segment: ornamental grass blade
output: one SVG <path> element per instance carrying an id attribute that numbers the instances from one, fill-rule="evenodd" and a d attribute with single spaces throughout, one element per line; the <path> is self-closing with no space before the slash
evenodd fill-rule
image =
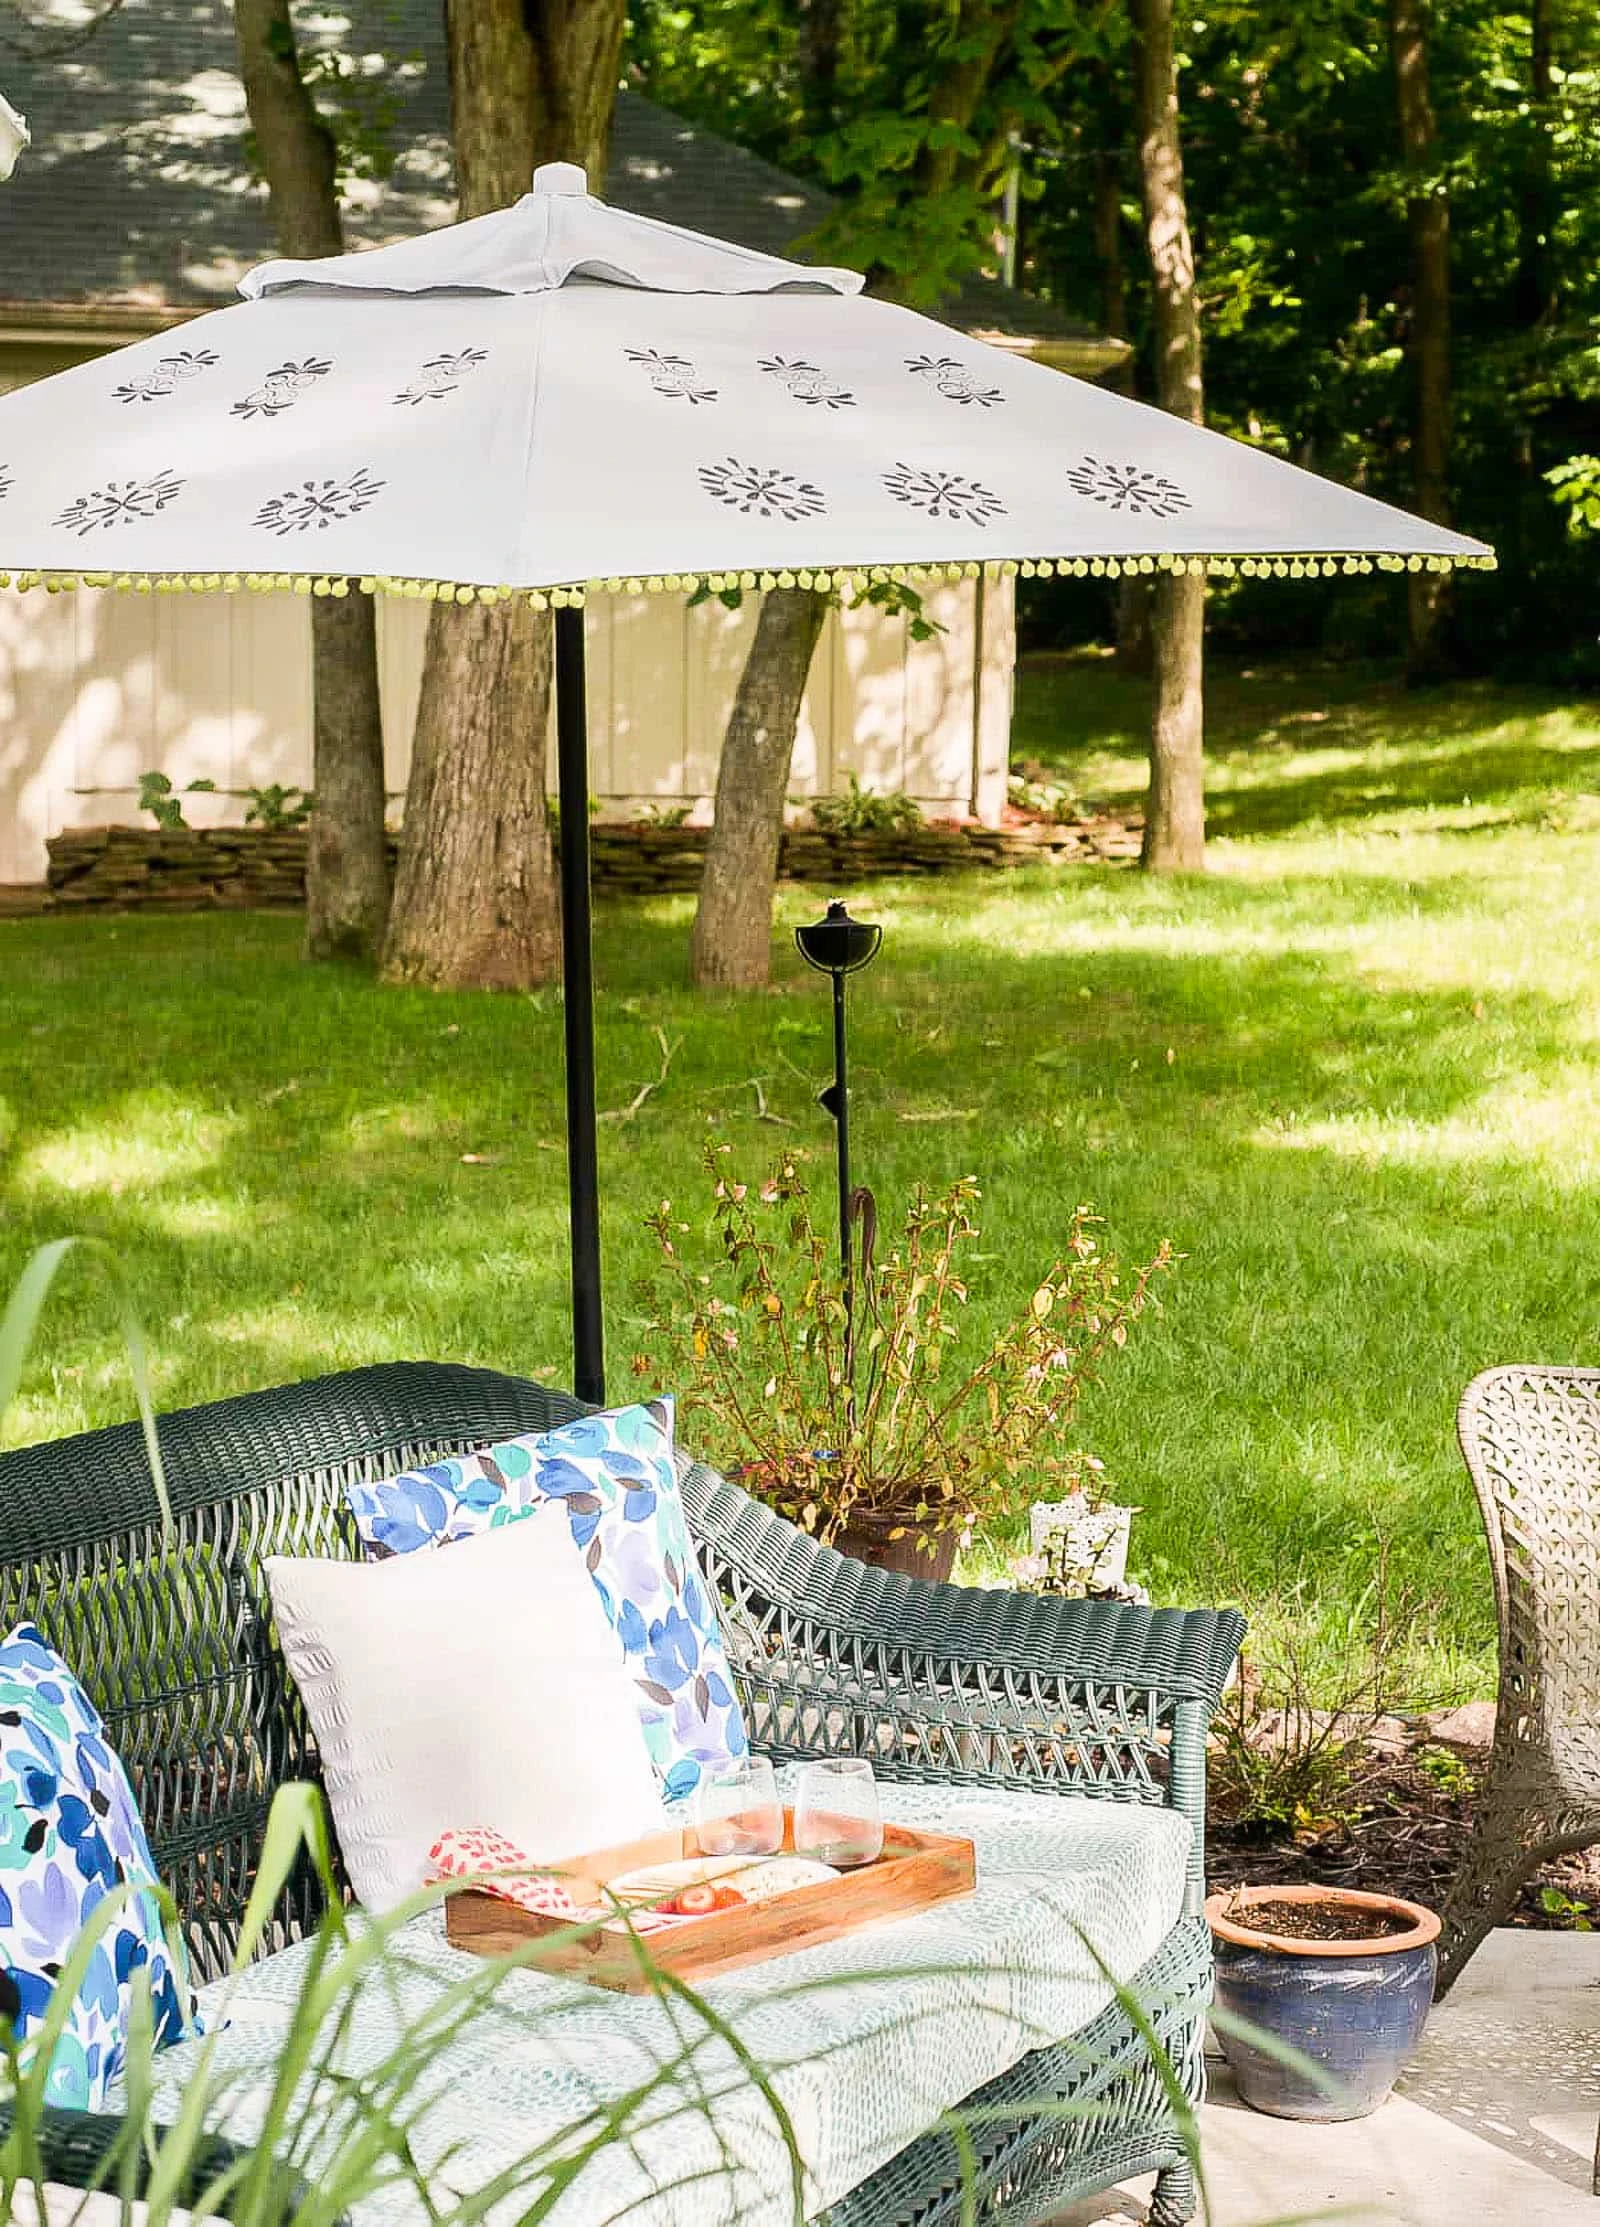
<path id="1" fill-rule="evenodd" d="M 80 1251 L 92 1261 L 111 1285 L 117 1301 L 123 1342 L 134 1384 L 140 1421 L 164 1529 L 172 1530 L 172 1513 L 158 1439 L 155 1411 L 150 1386 L 146 1340 L 115 1252 L 105 1241 L 91 1237 L 69 1236 L 46 1243 L 32 1255 L 15 1284 L 0 1323 L 0 1422 L 4 1419 L 19 1390 L 28 1353 L 45 1303 L 58 1273 L 70 1255 Z"/>

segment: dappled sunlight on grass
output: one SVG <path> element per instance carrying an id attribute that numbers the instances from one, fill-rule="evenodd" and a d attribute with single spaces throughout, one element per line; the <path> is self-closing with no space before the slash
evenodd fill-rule
<path id="1" fill-rule="evenodd" d="M 1523 1086 L 1486 1091 L 1465 1113 L 1432 1122 L 1368 1111 L 1340 1117 L 1308 1121 L 1285 1115 L 1262 1125 L 1248 1141 L 1263 1148 L 1326 1153 L 1374 1167 L 1382 1162 L 1465 1171 L 1473 1166 L 1504 1167 L 1521 1161 L 1529 1179 L 1556 1190 L 1579 1192 L 1600 1184 L 1600 1083 L 1591 1071 L 1573 1073 L 1565 1087 L 1536 1092 Z"/>
<path id="2" fill-rule="evenodd" d="M 1419 825 L 1473 831 L 1520 821 L 1551 828 L 1593 829 L 1588 799 L 1600 785 L 1600 705 L 1479 681 L 1444 690 L 1409 691 L 1396 673 L 1358 664 L 1212 661 L 1206 685 L 1208 784 L 1212 833 L 1310 835 L 1328 827 L 1357 822 L 1365 835 Z M 1097 652 L 1032 657 L 1019 690 L 1013 757 L 1035 759 L 1085 797 L 1127 807 L 1143 797 L 1146 685 L 1119 677 L 1109 659 Z"/>
<path id="3" fill-rule="evenodd" d="M 217 1239 L 239 1236 L 247 1227 L 251 1218 L 251 1206 L 247 1198 L 239 1197 L 229 1200 L 190 1193 L 180 1198 L 151 1197 L 143 1211 L 150 1227 L 167 1236 L 180 1239 Z"/>
<path id="4" fill-rule="evenodd" d="M 1492 1619 L 1480 1528 L 1450 1429 L 1465 1379 L 1497 1359 L 1592 1360 L 1600 1346 L 1600 832 L 1535 811 L 1488 834 L 1441 830 L 1429 810 L 1460 808 L 1441 753 L 1505 755 L 1500 799 L 1585 764 L 1600 735 L 1571 707 L 1396 693 L 1397 747 L 1445 798 L 1386 833 L 1354 806 L 1285 841 L 1235 828 L 1205 880 L 1159 883 L 1110 867 L 852 888 L 852 907 L 887 927 L 882 958 L 851 990 L 855 1165 L 890 1219 L 909 1188 L 975 1172 L 985 1193 L 971 1308 L 981 1338 L 1029 1288 L 1087 1198 L 1129 1262 L 1168 1235 L 1186 1256 L 1164 1300 L 1085 1404 L 1084 1429 L 1120 1494 L 1142 1506 L 1134 1556 L 1168 1598 L 1293 1589 L 1354 1599 L 1384 1534 L 1402 1574 L 1445 1596 L 1439 1659 L 1484 1663 Z M 0 1277 L 63 1229 L 95 1230 L 117 1246 L 150 1333 L 157 1395 L 169 1406 L 389 1355 L 448 1357 L 567 1379 L 567 1246 L 559 1000 L 383 992 L 355 973 L 302 967 L 295 921 L 245 917 L 0 924 L 0 1104 Z M 612 1387 L 627 1392 L 652 1250 L 642 1218 L 664 1196 L 700 1220 L 704 1142 L 727 1141 L 741 1169 L 762 1171 L 785 1146 L 812 1153 L 819 1188 L 831 1181 L 830 1128 L 814 1102 L 830 1062 L 826 993 L 793 954 L 791 928 L 818 911 L 819 891 L 780 892 L 770 994 L 699 997 L 685 987 L 690 900 L 602 903 L 598 920 L 600 1106 L 621 1115 L 600 1129 Z M 10 1434 L 25 1440 L 132 1412 L 105 1295 L 69 1276 Z M 1274 752 L 1261 780 L 1345 780 L 1325 723 L 1311 753 Z M 1272 724 L 1304 703 L 1304 680 L 1277 689 Z M 1370 717 L 1351 690 L 1331 707 L 1345 723 Z"/>
<path id="5" fill-rule="evenodd" d="M 131 1093 L 98 1118 L 64 1127 L 18 1152 L 9 1180 L 10 1187 L 22 1197 L 57 1195 L 80 1198 L 100 1192 L 115 1198 L 128 1191 L 149 1192 L 171 1183 L 186 1183 L 221 1160 L 237 1124 L 228 1115 L 203 1110 L 164 1091 Z"/>

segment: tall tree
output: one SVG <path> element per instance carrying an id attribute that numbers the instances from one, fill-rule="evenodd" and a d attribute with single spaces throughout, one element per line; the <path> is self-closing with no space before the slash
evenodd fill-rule
<path id="1" fill-rule="evenodd" d="M 1514 295 L 1520 321 L 1529 327 L 1554 319 L 1559 305 L 1553 278 L 1554 235 L 1560 216 L 1560 195 L 1556 175 L 1554 143 L 1557 121 L 1556 72 L 1552 0 L 1529 0 L 1529 120 L 1533 143 L 1519 193 L 1519 250 Z"/>
<path id="2" fill-rule="evenodd" d="M 1151 268 L 1157 392 L 1162 407 L 1196 425 L 1204 422 L 1200 317 L 1182 162 L 1172 0 L 1132 0 L 1134 104 L 1147 242 Z M 1200 871 L 1204 865 L 1203 671 L 1205 584 L 1203 576 L 1179 570 L 1158 575 L 1153 606 L 1154 659 L 1148 792 L 1141 862 L 1150 871 Z"/>
<path id="3" fill-rule="evenodd" d="M 838 122 L 839 83 L 845 0 L 799 0 L 799 16 L 803 122 L 807 130 L 819 137 L 835 129 Z"/>
<path id="4" fill-rule="evenodd" d="M 315 808 L 308 829 L 306 951 L 310 958 L 378 957 L 391 899 L 385 823 L 384 760 L 373 598 L 353 583 L 345 595 L 312 598 Z M 304 260 L 339 254 L 346 248 L 338 192 L 338 149 L 333 130 L 317 108 L 303 76 L 289 0 L 235 0 L 235 26 L 238 63 L 280 253 Z"/>
<path id="5" fill-rule="evenodd" d="M 1411 313 L 1407 347 L 1413 375 L 1413 500 L 1422 515 L 1446 525 L 1451 522 L 1451 261 L 1449 196 L 1439 170 L 1439 135 L 1430 84 L 1428 0 L 1389 0 L 1390 43 L 1401 144 L 1408 175 L 1407 214 L 1411 253 Z M 1408 603 L 1408 668 L 1413 678 L 1433 678 L 1447 669 L 1448 575 L 1423 572 L 1410 576 Z"/>
<path id="6" fill-rule="evenodd" d="M 873 292 L 907 300 L 926 298 L 977 267 L 992 239 L 995 189 L 1008 156 L 1007 135 L 1067 62 L 1070 49 L 1054 0 L 939 0 L 936 8 L 895 0 L 879 59 L 876 95 L 840 126 L 825 160 L 833 179 L 854 189 L 837 222 L 827 229 L 828 248 L 865 264 Z M 692 943 L 691 972 L 698 985 L 755 987 L 769 979 L 772 901 L 793 743 L 810 663 L 826 617 L 827 597 L 806 589 L 776 589 L 765 600 L 723 742 L 711 833 Z M 834 0 L 810 0 L 800 53 L 802 113 L 836 99 L 845 10 Z"/>
<path id="7" fill-rule="evenodd" d="M 511 599 L 491 605 L 434 603 L 430 619 L 397 884 L 384 959 L 385 977 L 437 986 L 527 988 L 554 976 L 561 958 L 546 792 L 546 762 L 551 692 L 552 632 L 548 618 Z M 507 205 L 527 191 L 537 163 L 562 159 L 583 165 L 595 190 L 601 182 L 620 65 L 625 0 L 445 0 L 451 121 L 461 218 L 470 218 Z"/>
<path id="8" fill-rule="evenodd" d="M 811 589 L 778 587 L 766 592 L 725 734 L 719 763 L 714 815 L 691 942 L 691 978 L 704 987 L 760 987 L 769 976 L 772 903 L 793 745 L 810 664 L 826 618 L 828 597 Z"/>

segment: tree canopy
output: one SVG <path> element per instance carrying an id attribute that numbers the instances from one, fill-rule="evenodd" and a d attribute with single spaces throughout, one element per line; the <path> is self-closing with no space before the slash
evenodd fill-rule
<path id="1" fill-rule="evenodd" d="M 1593 475 L 1551 477 L 1592 452 L 1600 376 L 1600 17 L 1586 0 L 1437 0 L 1425 11 L 1436 150 L 1425 172 L 1405 157 L 1383 11 L 1364 0 L 1180 0 L 1178 26 L 1185 171 L 1199 277 L 1210 423 L 1402 504 L 1413 501 L 1415 423 L 1407 352 L 1417 311 L 1408 207 L 1427 194 L 1449 199 L 1452 408 L 1449 498 L 1458 523 L 1500 548 L 1500 573 L 1461 581 L 1449 632 L 1456 663 L 1537 666 L 1554 675 L 1596 671 L 1592 549 L 1578 533 Z M 920 300 L 964 266 L 997 265 L 1002 183 L 1014 146 L 1021 172 L 1018 280 L 1075 313 L 1128 324 L 1139 351 L 1138 391 L 1154 400 L 1151 281 L 1137 244 L 1139 187 L 1132 127 L 1131 10 L 1108 0 L 990 0 L 632 0 L 626 60 L 644 91 L 836 192 L 842 205 L 826 246 L 899 279 Z M 1339 649 L 1393 649 L 1403 622 L 1393 583 L 1350 581 L 1313 600 L 1238 581 L 1213 594 L 1213 626 L 1225 635 Z M 1031 591 L 1032 628 L 1061 639 L 1110 626 L 1103 590 L 1056 582 Z"/>

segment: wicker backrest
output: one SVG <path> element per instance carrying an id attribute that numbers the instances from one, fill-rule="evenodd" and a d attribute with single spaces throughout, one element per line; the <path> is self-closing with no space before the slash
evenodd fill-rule
<path id="1" fill-rule="evenodd" d="M 192 1952 L 203 1976 L 220 1973 L 232 1954 L 273 1790 L 290 1778 L 318 1775 L 315 1749 L 297 1695 L 270 1634 L 261 1561 L 269 1553 L 353 1556 L 359 1549 L 342 1502 L 345 1483 L 568 1419 L 578 1404 L 527 1382 L 482 1371 L 425 1364 L 390 1364 L 164 1416 L 159 1430 L 175 1523 L 164 1538 L 139 1428 L 125 1425 L 0 1456 L 0 1631 L 33 1617 L 78 1673 L 134 1777 L 159 1867 L 184 1913 Z M 321 1897 L 309 1876 L 296 1882 L 281 1914 L 283 1939 L 315 1921 Z"/>
<path id="2" fill-rule="evenodd" d="M 0 1456 L 0 1632 L 26 1617 L 38 1622 L 81 1677 L 135 1779 L 158 1863 L 181 1908 L 198 1971 L 212 1977 L 230 1962 L 275 1788 L 319 1771 L 314 1741 L 272 1632 L 261 1562 L 270 1553 L 354 1556 L 359 1548 L 343 1502 L 346 1484 L 563 1422 L 583 1411 L 570 1396 L 515 1377 L 450 1365 L 394 1362 L 166 1415 L 159 1427 L 175 1523 L 163 1536 L 140 1431 L 128 1424 Z M 861 1564 L 817 1543 L 708 1468 L 679 1456 L 685 1511 L 707 1577 L 719 1596 L 727 1650 L 754 1741 L 776 1757 L 869 1753 L 882 1776 L 1033 1786 L 1132 1802 L 1178 1801 L 1195 1825 L 1194 1886 L 1200 1888 L 1205 1727 L 1238 1647 L 1239 1618 L 931 1584 Z M 317 1917 L 321 1897 L 310 1876 L 294 1882 L 282 1905 L 278 1940 L 293 1938 Z"/>
<path id="3" fill-rule="evenodd" d="M 1513 1366 L 1485 1371 L 1466 1388 L 1457 1417 L 1461 1447 L 1480 1503 L 1490 1550 L 1500 1629 L 1502 1730 L 1523 1740 L 1557 1740 L 1565 1726 L 1592 1724 L 1600 1707 L 1600 1369 Z"/>

